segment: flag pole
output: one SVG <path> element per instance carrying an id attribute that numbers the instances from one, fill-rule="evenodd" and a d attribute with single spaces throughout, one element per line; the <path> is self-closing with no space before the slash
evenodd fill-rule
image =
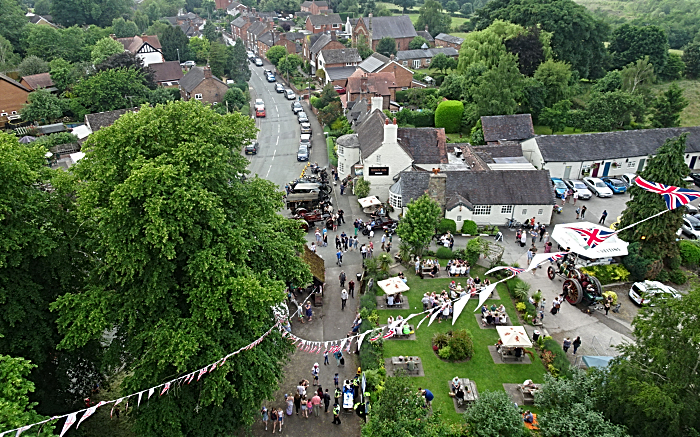
<path id="1" fill-rule="evenodd" d="M 639 221 L 629 225 L 621 229 L 614 231 L 616 232 L 612 235 L 616 235 L 619 233 L 623 231 L 631 228 L 637 225 L 654 218 L 658 217 L 663 214 L 669 211 L 672 211 L 669 209 L 665 209 L 658 213 Z"/>

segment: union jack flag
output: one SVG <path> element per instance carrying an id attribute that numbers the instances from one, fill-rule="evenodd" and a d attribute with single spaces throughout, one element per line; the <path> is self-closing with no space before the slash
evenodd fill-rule
<path id="1" fill-rule="evenodd" d="M 372 338 L 370 338 L 370 342 L 371 340 L 372 342 L 376 341 L 380 338 L 382 337 L 381 331 L 378 335 Z"/>
<path id="2" fill-rule="evenodd" d="M 634 181 L 640 187 L 648 191 L 662 195 L 666 204 L 668 209 L 672 210 L 681 206 L 689 203 L 693 200 L 700 198 L 700 192 L 678 187 L 647 181 L 638 176 Z"/>
<path id="3" fill-rule="evenodd" d="M 556 253 L 551 256 L 546 260 L 552 262 L 561 259 L 569 252 L 562 252 L 560 253 Z"/>
<path id="4" fill-rule="evenodd" d="M 517 275 L 524 272 L 526 270 L 524 269 L 507 266 L 504 266 L 503 269 L 508 271 L 512 273 L 513 275 Z"/>
<path id="5" fill-rule="evenodd" d="M 590 247 L 591 249 L 602 243 L 609 237 L 616 233 L 613 231 L 608 231 L 596 228 L 583 228 L 567 227 L 582 236 L 586 239 L 586 246 Z"/>

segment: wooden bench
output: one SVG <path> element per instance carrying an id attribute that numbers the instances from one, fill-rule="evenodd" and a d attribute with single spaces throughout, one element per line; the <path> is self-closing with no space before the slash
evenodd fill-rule
<path id="1" fill-rule="evenodd" d="M 403 334 L 403 327 L 397 329 L 398 333 L 397 331 L 394 336 L 397 337 L 410 337 L 411 334 Z M 408 325 L 410 329 L 409 332 L 413 332 L 414 331 L 414 327 L 412 325 Z"/>

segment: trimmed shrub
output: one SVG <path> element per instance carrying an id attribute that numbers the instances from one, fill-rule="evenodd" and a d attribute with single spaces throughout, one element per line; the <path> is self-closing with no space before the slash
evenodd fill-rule
<path id="1" fill-rule="evenodd" d="M 647 276 L 652 269 L 655 260 L 646 258 L 640 253 L 640 243 L 636 242 L 630 244 L 628 247 L 628 255 L 622 258 L 622 262 L 624 266 L 630 273 L 630 280 L 635 281 L 642 281 L 647 278 Z"/>
<path id="2" fill-rule="evenodd" d="M 448 359 L 455 360 L 460 360 L 469 359 L 473 356 L 474 350 L 473 341 L 470 333 L 466 330 L 457 330 L 452 332 L 452 336 L 448 339 L 448 346 L 451 350 L 451 357 Z"/>
<path id="3" fill-rule="evenodd" d="M 627 282 L 631 273 L 623 266 L 618 264 L 612 264 L 610 265 L 601 265 L 583 268 L 582 271 L 589 275 L 596 277 L 600 281 L 602 285 L 619 282 Z"/>
<path id="4" fill-rule="evenodd" d="M 454 220 L 448 219 L 442 219 L 439 224 L 438 227 L 438 233 L 443 234 L 450 232 L 453 234 L 457 233 L 456 232 L 456 223 Z"/>
<path id="5" fill-rule="evenodd" d="M 662 282 L 669 282 L 670 278 L 669 275 L 669 271 L 661 269 L 654 279 L 657 281 Z"/>
<path id="6" fill-rule="evenodd" d="M 439 349 L 444 348 L 448 343 L 448 337 L 446 333 L 438 332 L 436 333 L 435 333 L 432 339 L 432 344 L 438 348 Z"/>
<path id="7" fill-rule="evenodd" d="M 478 228 L 475 222 L 471 220 L 465 220 L 462 226 L 461 233 L 466 234 L 472 235 L 476 235 Z"/>
<path id="8" fill-rule="evenodd" d="M 679 243 L 680 254 L 682 265 L 693 268 L 697 267 L 700 263 L 700 247 L 697 243 L 685 240 L 681 240 Z"/>
<path id="9" fill-rule="evenodd" d="M 374 342 L 369 342 L 365 345 L 364 341 L 359 354 L 360 364 L 363 370 L 373 370 L 381 368 L 383 364 L 383 341 L 381 338 Z"/>
<path id="10" fill-rule="evenodd" d="M 549 338 L 544 340 L 542 349 L 545 351 L 549 351 L 554 357 L 553 361 L 547 369 L 556 377 L 557 376 L 570 377 L 572 373 L 570 364 L 560 344 L 551 338 Z"/>
<path id="11" fill-rule="evenodd" d="M 437 258 L 441 259 L 445 259 L 448 260 L 453 259 L 453 254 L 452 250 L 447 247 L 439 247 L 437 250 L 436 254 Z"/>
<path id="12" fill-rule="evenodd" d="M 444 347 L 439 349 L 438 354 L 440 358 L 447 360 L 451 360 L 452 354 L 453 356 L 452 350 L 450 346 L 446 346 Z"/>
<path id="13" fill-rule="evenodd" d="M 669 280 L 675 284 L 682 285 L 686 283 L 687 282 L 687 278 L 685 274 L 682 270 L 678 269 L 674 270 L 669 273 Z"/>
<path id="14" fill-rule="evenodd" d="M 360 307 L 368 310 L 371 311 L 376 309 L 376 296 L 374 293 L 370 292 L 369 293 L 365 293 L 360 299 Z"/>
<path id="15" fill-rule="evenodd" d="M 445 129 L 446 133 L 455 133 L 460 131 L 462 117 L 464 110 L 464 106 L 461 101 L 449 100 L 448 101 L 444 101 L 439 104 L 435 112 L 435 127 L 439 128 L 441 127 Z"/>

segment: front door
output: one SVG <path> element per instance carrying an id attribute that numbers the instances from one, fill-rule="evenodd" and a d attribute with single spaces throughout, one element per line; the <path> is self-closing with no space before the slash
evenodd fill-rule
<path id="1" fill-rule="evenodd" d="M 692 170 L 694 170 L 694 168 L 697 158 L 698 157 L 694 156 L 691 159 L 691 161 L 689 167 Z"/>
<path id="2" fill-rule="evenodd" d="M 593 169 L 591 177 L 597 177 L 599 168 L 600 168 L 600 164 L 595 163 L 597 164 L 593 164 Z"/>
<path id="3" fill-rule="evenodd" d="M 569 179 L 572 167 L 570 166 L 566 166 L 565 168 L 564 177 L 562 178 L 566 179 Z"/>
<path id="4" fill-rule="evenodd" d="M 641 172 L 643 170 L 645 162 L 645 158 L 641 158 L 643 159 L 640 159 L 637 170 L 637 173 Z"/>
<path id="5" fill-rule="evenodd" d="M 606 162 L 604 168 L 602 177 L 603 176 L 608 176 L 609 171 L 611 163 L 610 162 Z"/>

